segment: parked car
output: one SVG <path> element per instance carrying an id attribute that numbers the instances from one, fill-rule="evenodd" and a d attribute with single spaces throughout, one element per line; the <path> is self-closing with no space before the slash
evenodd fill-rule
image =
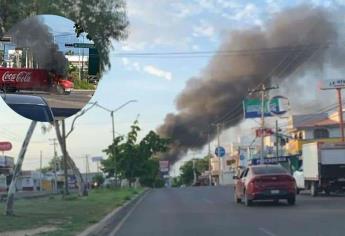
<path id="1" fill-rule="evenodd" d="M 234 176 L 235 181 L 234 190 L 234 196 L 235 202 L 240 203 L 243 201 L 246 206 L 250 206 L 253 201 L 260 200 L 273 200 L 277 202 L 281 199 L 286 199 L 289 205 L 294 205 L 296 200 L 296 184 L 294 179 L 291 175 L 286 169 L 279 165 L 258 165 L 256 166 L 250 166 L 243 171 L 239 176 Z"/>

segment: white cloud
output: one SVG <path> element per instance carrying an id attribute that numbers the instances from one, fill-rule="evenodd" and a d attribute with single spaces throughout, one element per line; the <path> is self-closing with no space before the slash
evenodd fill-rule
<path id="1" fill-rule="evenodd" d="M 122 63 L 127 70 L 132 71 L 141 71 L 141 67 L 139 63 L 134 61 L 134 62 L 125 57 L 123 58 L 121 58 Z"/>
<path id="2" fill-rule="evenodd" d="M 204 21 L 200 21 L 200 23 L 199 25 L 194 27 L 193 30 L 193 36 L 198 37 L 198 36 L 211 38 L 214 37 L 215 33 L 215 28 L 210 24 Z"/>
<path id="3" fill-rule="evenodd" d="M 148 65 L 144 67 L 143 70 L 149 74 L 154 75 L 154 76 L 162 78 L 167 80 L 171 80 L 172 78 L 172 73 L 168 71 L 165 71 L 156 67 L 152 65 Z"/>
<path id="4" fill-rule="evenodd" d="M 240 21 L 240 20 L 244 20 L 246 18 L 252 18 L 256 13 L 258 9 L 257 8 L 254 4 L 250 3 L 248 4 L 246 4 L 243 9 L 233 16 L 233 19 Z"/>
<path id="5" fill-rule="evenodd" d="M 266 0 L 267 7 L 267 11 L 271 14 L 277 13 L 277 12 L 281 11 L 281 5 L 280 0 Z"/>
<path id="6" fill-rule="evenodd" d="M 163 70 L 152 65 L 143 65 L 136 61 L 132 61 L 129 59 L 125 57 L 121 58 L 122 65 L 124 66 L 126 70 L 133 71 L 135 71 L 143 73 L 143 72 L 154 76 L 157 77 L 162 78 L 167 80 L 171 80 L 172 78 L 172 73 L 168 71 Z"/>

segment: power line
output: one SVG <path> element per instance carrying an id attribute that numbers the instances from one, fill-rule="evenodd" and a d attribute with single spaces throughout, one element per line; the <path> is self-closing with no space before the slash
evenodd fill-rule
<path id="1" fill-rule="evenodd" d="M 322 47 L 326 48 L 330 46 L 330 43 L 326 43 L 324 44 L 312 44 L 302 45 L 290 46 L 272 47 L 268 48 L 246 49 L 220 50 L 198 51 L 188 51 L 166 52 L 153 52 L 131 53 L 114 53 L 114 56 L 121 57 L 160 57 L 158 58 L 167 57 L 179 57 L 177 58 L 193 56 L 192 57 L 198 56 L 196 57 L 214 56 L 212 55 L 223 56 L 251 56 L 257 54 L 269 54 L 289 52 L 294 52 L 307 49 L 314 49 Z"/>

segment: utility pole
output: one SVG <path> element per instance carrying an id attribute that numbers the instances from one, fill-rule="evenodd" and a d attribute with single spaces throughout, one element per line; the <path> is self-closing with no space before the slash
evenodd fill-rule
<path id="1" fill-rule="evenodd" d="M 195 161 L 196 161 L 194 157 L 194 153 L 193 156 L 193 161 L 192 159 L 193 166 L 193 178 L 194 176 L 193 180 L 193 184 L 195 184 L 197 180 L 195 166 Z"/>
<path id="2" fill-rule="evenodd" d="M 48 140 L 54 142 L 51 144 L 49 144 L 54 146 L 54 155 L 53 159 L 54 169 L 54 192 L 56 193 L 58 192 L 57 179 L 57 170 L 56 166 L 58 165 L 57 160 L 57 153 L 56 148 L 58 144 L 57 141 L 56 137 Z"/>
<path id="3" fill-rule="evenodd" d="M 85 175 L 86 179 L 86 185 L 88 189 L 89 183 L 88 179 L 89 165 L 89 159 L 87 154 L 85 157 L 85 161 L 87 161 L 85 163 L 86 167 L 85 165 L 86 169 L 85 173 L 86 177 Z"/>
<path id="4" fill-rule="evenodd" d="M 252 90 L 249 91 L 250 94 L 259 92 L 261 95 L 261 130 L 260 134 L 261 138 L 261 149 L 260 164 L 264 164 L 264 138 L 265 120 L 265 99 L 267 91 L 280 88 L 278 86 L 272 87 L 266 87 L 264 83 L 263 85 L 262 83 L 261 88 Z"/>
<path id="5" fill-rule="evenodd" d="M 54 146 L 54 155 L 53 159 L 54 169 L 54 192 L 56 193 L 58 192 L 57 179 L 57 163 L 58 165 L 57 160 L 57 149 L 56 149 L 58 142 L 57 144 L 57 139 L 55 138 L 51 139 L 48 139 L 54 143 L 51 144 L 49 144 Z"/>
<path id="6" fill-rule="evenodd" d="M 64 196 L 65 196 L 69 194 L 68 181 L 68 171 L 67 160 L 67 156 L 66 149 L 67 151 L 66 144 L 66 139 L 65 124 L 65 120 L 62 120 L 62 129 L 63 147 L 63 155 L 64 171 L 65 187 Z"/>
<path id="7" fill-rule="evenodd" d="M 116 158 L 115 141 L 115 130 L 114 115 L 114 111 L 111 111 L 110 116 L 111 114 L 112 122 L 112 128 L 113 146 L 112 150 L 113 154 L 114 162 L 114 171 L 115 183 L 116 188 L 118 184 L 117 181 L 117 163 Z"/>
<path id="8" fill-rule="evenodd" d="M 279 133 L 278 120 L 276 120 L 276 156 L 278 160 L 279 156 L 279 135 L 278 131 Z"/>
<path id="9" fill-rule="evenodd" d="M 207 133 L 208 137 L 207 135 L 208 141 L 208 149 L 209 165 L 209 186 L 212 186 L 212 172 L 211 168 L 212 170 L 211 161 L 211 152 L 210 137 L 210 130 L 208 127 L 208 135 Z"/>
<path id="10" fill-rule="evenodd" d="M 42 193 L 42 149 L 40 152 L 40 190 Z"/>
<path id="11" fill-rule="evenodd" d="M 135 102 L 137 102 L 137 100 L 130 100 L 128 101 L 117 108 L 113 110 L 111 110 L 105 107 L 100 105 L 100 104 L 95 103 L 96 106 L 110 113 L 110 114 L 112 121 L 112 138 L 113 136 L 112 144 L 114 144 L 115 138 L 115 130 L 114 117 L 114 113 L 121 109 L 130 103 Z M 117 187 L 117 167 L 116 156 L 115 149 L 113 146 L 112 151 L 112 152 L 114 159 L 114 171 L 115 183 Z"/>
<path id="12" fill-rule="evenodd" d="M 338 112 L 341 132 L 341 141 L 344 142 L 345 142 L 344 129 L 343 111 L 342 106 L 343 108 L 342 103 L 342 99 L 341 88 L 337 88 L 336 91 L 337 89 L 337 94 L 339 106 Z"/>
<path id="13" fill-rule="evenodd" d="M 223 180 L 223 170 L 222 159 L 219 155 L 218 157 L 219 161 L 219 172 L 218 181 L 218 185 L 220 185 L 220 184 Z M 217 123 L 216 125 L 217 129 L 217 148 L 221 147 L 220 146 L 220 141 L 221 123 Z"/>

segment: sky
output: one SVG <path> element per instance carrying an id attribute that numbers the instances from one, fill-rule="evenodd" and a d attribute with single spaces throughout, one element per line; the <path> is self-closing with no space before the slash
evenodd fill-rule
<path id="1" fill-rule="evenodd" d="M 91 101 L 98 103 L 110 109 L 115 109 L 129 100 L 135 99 L 139 102 L 132 103 L 115 113 L 115 125 L 116 135 L 126 134 L 137 116 L 142 130 L 139 137 L 143 137 L 149 130 L 155 130 L 163 121 L 167 113 L 176 111 L 175 104 L 175 98 L 184 87 L 187 80 L 194 76 L 198 76 L 206 66 L 212 55 L 201 57 L 175 58 L 122 56 L 120 54 L 146 52 L 215 51 L 226 34 L 233 30 L 251 27 L 262 27 L 264 21 L 268 20 L 276 13 L 285 8 L 305 3 L 335 8 L 341 5 L 345 5 L 345 1 L 291 0 L 292 1 L 275 0 L 247 1 L 237 0 L 231 1 L 220 0 L 127 0 L 127 10 L 130 23 L 128 39 L 123 42 L 113 42 L 113 49 L 110 55 L 111 63 L 111 69 L 105 73 Z M 95 107 L 77 120 L 75 131 L 67 138 L 67 148 L 80 170 L 85 172 L 85 157 L 101 156 L 106 157 L 102 151 L 111 143 L 112 138 L 110 113 Z M 0 100 L 0 141 L 11 141 L 14 148 L 4 154 L 17 157 L 30 121 L 19 116 L 7 107 L 4 102 Z M 39 169 L 41 151 L 43 156 L 43 166 L 47 165 L 53 154 L 53 148 L 51 139 L 56 138 L 53 130 L 45 134 L 41 133 L 41 122 L 37 127 L 30 143 L 25 159 L 23 169 Z M 56 18 L 52 20 L 47 20 L 47 24 L 53 27 L 55 35 L 70 31 L 70 27 L 73 23 Z M 227 145 L 232 141 L 236 141 L 238 137 L 230 134 L 224 133 L 220 139 Z M 188 154 L 176 167 L 193 156 L 200 157 L 206 154 L 204 149 L 194 154 Z M 247 121 L 247 127 L 256 126 L 255 121 Z M 96 171 L 96 163 L 89 163 L 92 171 Z M 74 117 L 66 119 L 68 129 Z M 248 127 L 247 134 L 252 131 Z"/>

